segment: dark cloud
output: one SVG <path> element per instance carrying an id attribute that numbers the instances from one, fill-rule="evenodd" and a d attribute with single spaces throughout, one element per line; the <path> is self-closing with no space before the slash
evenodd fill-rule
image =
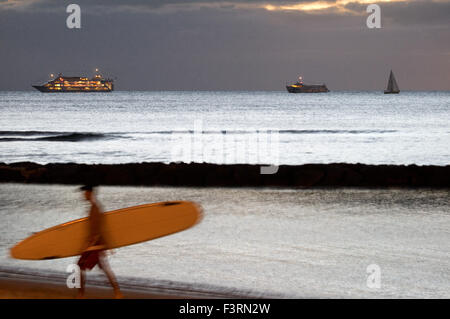
<path id="1" fill-rule="evenodd" d="M 381 3 L 379 4 L 384 22 L 391 25 L 436 25 L 438 24 L 450 26 L 450 1 L 443 2 L 421 1 L 415 1 L 411 2 L 403 2 Z M 367 4 L 350 3 L 345 6 L 346 9 L 356 13 L 366 12 Z"/>
<path id="2" fill-rule="evenodd" d="M 383 89 L 389 69 L 394 67 L 401 89 L 450 89 L 450 56 L 449 29 L 445 17 L 447 4 L 429 2 L 429 7 L 425 2 L 405 4 L 382 4 L 383 29 L 370 31 L 365 24 L 366 17 L 365 6 L 353 7 L 362 14 L 337 15 L 331 12 L 312 15 L 299 12 L 271 12 L 264 10 L 238 10 L 235 6 L 221 7 L 205 7 L 199 10 L 147 11 L 139 15 L 137 10 L 95 11 L 93 6 L 84 13 L 82 4 L 82 29 L 70 30 L 65 27 L 65 5 L 76 1 L 59 2 L 58 7 L 49 6 L 52 10 L 32 11 L 0 10 L 0 90 L 29 90 L 32 83 L 46 80 L 49 73 L 88 74 L 97 66 L 108 75 L 117 77 L 117 90 L 283 90 L 286 82 L 293 81 L 301 73 L 307 82 L 326 82 L 331 89 Z M 140 1 L 128 2 L 137 5 Z"/>
<path id="3" fill-rule="evenodd" d="M 197 9 L 232 10 L 258 9 L 264 11 L 264 5 L 271 4 L 279 7 L 305 3 L 312 3 L 316 2 L 336 4 L 340 0 L 297 0 L 293 1 L 267 0 L 98 0 L 94 1 L 90 0 L 63 1 L 57 0 L 16 0 L 12 1 L 0 0 L 0 11 L 14 8 L 21 11 L 27 11 L 32 13 L 47 12 L 60 12 L 70 3 L 75 2 L 81 6 L 83 14 L 102 15 L 120 12 L 140 13 L 144 14 L 155 12 L 172 13 L 176 11 L 180 11 Z M 450 0 L 433 1 L 425 0 L 412 0 L 404 2 L 380 2 L 379 4 L 382 9 L 382 17 L 385 23 L 406 25 L 417 24 L 433 25 L 450 23 Z M 368 4 L 359 3 L 355 1 L 338 7 L 346 8 L 346 11 L 338 10 L 334 7 L 329 9 L 305 12 L 290 10 L 271 12 L 277 14 L 301 16 L 310 14 L 326 16 L 333 15 L 355 15 L 366 16 L 366 9 Z"/>

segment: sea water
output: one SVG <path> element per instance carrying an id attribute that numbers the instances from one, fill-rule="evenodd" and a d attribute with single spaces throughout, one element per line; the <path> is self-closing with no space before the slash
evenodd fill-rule
<path id="1" fill-rule="evenodd" d="M 132 283 L 222 291 L 249 292 L 253 295 L 299 297 L 450 297 L 449 190 L 394 190 L 343 189 L 333 190 L 100 187 L 99 198 L 106 210 L 152 202 L 172 200 L 192 200 L 203 206 L 206 217 L 195 228 L 156 240 L 119 249 L 109 260 L 121 284 Z M 376 164 L 423 164 L 448 165 L 450 161 L 450 92 L 402 92 L 398 95 L 385 95 L 380 92 L 332 92 L 325 94 L 290 94 L 283 92 L 114 92 L 110 94 L 44 94 L 37 92 L 0 92 L 0 162 L 34 161 L 39 163 L 60 162 L 94 163 L 167 162 L 184 161 L 226 163 L 269 163 L 272 159 L 253 147 L 251 141 L 270 139 L 269 149 L 280 164 L 324 163 L 337 162 Z M 16 272 L 65 275 L 66 267 L 77 260 L 72 258 L 49 261 L 22 261 L 9 258 L 9 248 L 20 240 L 39 230 L 86 215 L 87 208 L 75 186 L 0 184 L 0 273 Z M 371 269 L 378 269 L 377 285 L 368 284 Z M 215 148 L 214 156 L 205 156 L 205 148 Z M 174 150 L 190 149 L 190 157 Z M 88 279 L 101 275 L 95 270 Z"/>
<path id="2" fill-rule="evenodd" d="M 399 298 L 450 298 L 450 192 L 446 190 L 379 190 L 357 189 L 319 190 L 203 188 L 107 187 L 99 188 L 98 198 L 106 210 L 152 202 L 172 200 L 189 200 L 197 202 L 203 207 L 204 217 L 201 223 L 185 231 L 147 242 L 117 249 L 110 259 L 111 266 L 123 287 L 132 284 L 143 286 L 175 287 L 190 291 L 214 291 L 218 293 L 236 292 L 240 295 L 290 297 Z M 47 261 L 16 260 L 9 257 L 9 248 L 32 233 L 54 225 L 85 216 L 88 209 L 76 186 L 0 184 L 0 275 L 21 272 L 48 275 L 51 281 L 65 285 L 66 268 L 78 259 L 72 257 Z M 105 279 L 97 268 L 88 274 L 88 282 Z M 379 269 L 377 274 L 370 273 L 371 269 Z M 55 280 L 55 274 L 63 275 Z M 374 274 L 379 280 L 372 281 Z"/>
<path id="3" fill-rule="evenodd" d="M 450 163 L 450 92 L 402 92 L 397 95 L 385 95 L 381 92 L 332 92 L 324 94 L 289 94 L 285 92 L 124 92 L 77 94 L 45 94 L 38 92 L 0 92 L 0 162 L 32 161 L 40 163 L 59 162 L 100 163 L 159 162 L 180 162 L 295 164 L 340 162 L 374 164 L 425 164 L 446 165 Z"/>

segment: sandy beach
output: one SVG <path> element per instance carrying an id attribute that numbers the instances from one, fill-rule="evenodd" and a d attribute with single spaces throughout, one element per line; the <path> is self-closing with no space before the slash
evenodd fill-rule
<path id="1" fill-rule="evenodd" d="M 140 163 L 118 164 L 92 164 L 58 163 L 41 164 L 30 162 L 23 162 L 6 164 L 0 162 L 0 182 L 44 184 L 69 184 L 76 185 L 81 184 L 88 179 L 102 185 L 201 187 L 276 187 L 295 188 L 376 187 L 428 188 L 445 189 L 450 188 L 450 166 L 422 165 L 374 165 L 339 163 L 271 166 L 263 165 L 237 164 L 232 165 L 201 163 Z M 267 170 L 263 175 L 262 170 Z"/>

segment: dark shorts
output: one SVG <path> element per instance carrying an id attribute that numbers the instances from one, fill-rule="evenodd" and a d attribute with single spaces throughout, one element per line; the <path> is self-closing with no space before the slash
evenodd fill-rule
<path id="1" fill-rule="evenodd" d="M 98 263 L 99 265 L 100 258 L 104 257 L 103 256 L 103 251 L 101 250 L 94 250 L 92 251 L 88 251 L 83 253 L 80 258 L 78 262 L 78 265 L 82 271 L 87 269 L 90 270 L 94 268 Z"/>

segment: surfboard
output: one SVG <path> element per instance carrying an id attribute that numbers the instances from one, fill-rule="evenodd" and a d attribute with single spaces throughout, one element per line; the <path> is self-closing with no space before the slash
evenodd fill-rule
<path id="1" fill-rule="evenodd" d="M 202 208 L 195 203 L 186 201 L 173 201 L 148 204 L 125 208 L 104 213 L 103 235 L 106 242 L 106 249 L 112 249 L 139 243 L 182 231 L 197 224 L 202 219 Z M 38 232 L 20 242 L 10 249 L 10 253 L 13 258 L 31 260 L 40 260 L 62 258 L 80 255 L 85 247 L 88 235 L 88 225 L 87 217 L 58 225 Z"/>

